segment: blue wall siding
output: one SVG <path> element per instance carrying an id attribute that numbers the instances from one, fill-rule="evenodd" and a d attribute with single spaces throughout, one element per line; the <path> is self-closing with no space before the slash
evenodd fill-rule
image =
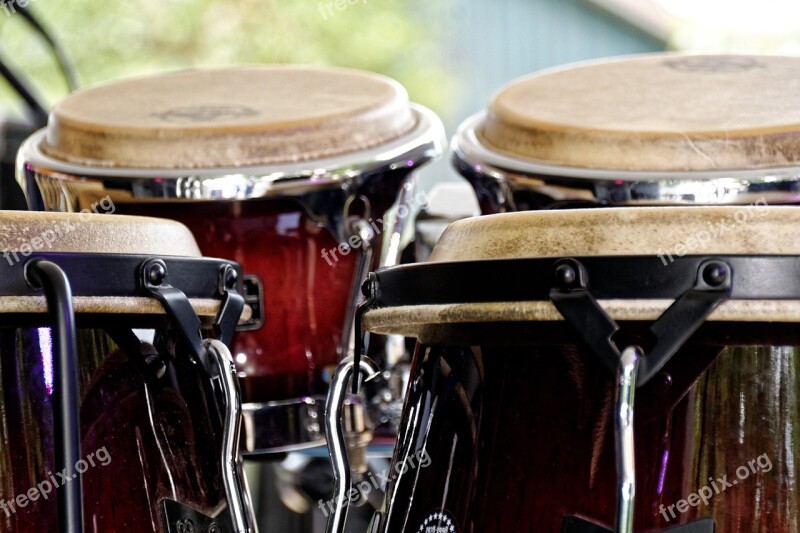
<path id="1" fill-rule="evenodd" d="M 511 80 L 544 68 L 592 58 L 659 51 L 664 49 L 664 43 L 583 0 L 452 0 L 452 4 L 446 9 L 447 13 L 435 18 L 443 25 L 442 32 L 449 35 L 449 46 L 437 60 L 446 61 L 448 69 L 459 77 L 449 104 L 442 114 L 449 135 L 453 134 L 459 123 L 468 116 L 484 108 L 495 91 Z M 424 180 L 452 178 L 444 165 L 439 164 L 426 173 Z"/>
<path id="2" fill-rule="evenodd" d="M 483 107 L 495 90 L 512 79 L 548 67 L 592 58 L 663 50 L 663 43 L 618 19 L 581 0 L 456 0 L 459 5 L 452 8 L 452 14 L 461 20 L 454 21 L 453 26 L 465 30 L 451 36 L 452 47 L 450 53 L 454 68 L 462 81 L 459 99 L 460 114 L 473 112 Z"/>

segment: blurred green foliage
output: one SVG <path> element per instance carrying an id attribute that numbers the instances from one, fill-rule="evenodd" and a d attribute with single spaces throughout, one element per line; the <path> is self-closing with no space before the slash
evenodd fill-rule
<path id="1" fill-rule="evenodd" d="M 346 66 L 383 73 L 395 78 L 405 85 L 413 100 L 447 114 L 449 97 L 456 84 L 443 59 L 442 47 L 447 46 L 446 25 L 434 26 L 426 22 L 446 18 L 449 0 L 357 0 L 341 0 L 327 8 L 328 1 L 310 0 L 143 0 L 112 1 L 83 0 L 31 0 L 31 10 L 41 18 L 60 40 L 76 64 L 82 86 L 122 77 L 175 69 L 265 63 L 291 63 Z M 0 52 L 32 78 L 50 103 L 67 92 L 47 49 L 18 15 L 6 16 L 0 11 Z M 5 87 L 1 98 L 7 99 L 10 91 Z"/>

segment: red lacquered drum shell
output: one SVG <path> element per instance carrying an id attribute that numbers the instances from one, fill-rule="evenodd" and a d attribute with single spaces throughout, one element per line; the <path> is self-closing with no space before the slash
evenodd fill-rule
<path id="1" fill-rule="evenodd" d="M 632 512 L 634 533 L 650 533 L 690 525 L 700 531 L 797 533 L 800 529 L 800 467 L 793 452 L 800 443 L 800 359 L 800 245 L 795 235 L 800 209 L 789 207 L 748 207 L 626 208 L 598 210 L 536 211 L 479 217 L 453 223 L 442 237 L 427 264 L 381 269 L 374 274 L 375 307 L 363 317 L 368 331 L 402 333 L 419 338 L 384 506 L 375 518 L 375 531 L 519 531 L 563 533 L 615 530 L 621 500 L 620 456 L 632 463 L 636 489 Z M 630 407 L 616 404 L 624 383 L 619 352 L 611 363 L 603 359 L 604 338 L 591 332 L 607 334 L 617 348 L 643 347 L 643 366 L 667 342 L 677 342 L 677 351 L 650 375 L 639 372 L 633 407 L 633 454 L 625 455 L 618 430 Z M 723 297 L 692 325 L 667 328 L 661 319 L 673 305 L 691 317 L 713 283 L 708 265 L 723 265 L 727 277 L 715 287 Z M 558 275 L 564 265 L 576 265 L 573 281 Z M 613 320 L 619 330 L 604 330 L 605 320 Z M 710 233 L 715 223 L 730 230 Z M 564 309 L 582 310 L 577 320 Z"/>
<path id="2" fill-rule="evenodd" d="M 192 506 L 210 516 L 228 504 L 220 472 L 221 435 L 213 406 L 215 397 L 187 353 L 175 350 L 176 339 L 163 320 L 142 320 L 135 316 L 117 315 L 112 327 L 99 327 L 79 318 L 78 342 L 81 386 L 81 449 L 89 469 L 82 475 L 85 531 L 164 531 L 162 501 L 166 497 Z M 54 483 L 65 483 L 55 470 L 52 419 L 52 336 L 44 314 L 15 327 L 12 315 L 6 315 L 0 334 L 0 356 L 3 412 L 0 490 L 9 512 L 0 512 L 0 530 L 11 533 L 59 530 Z M 137 340 L 129 328 L 132 323 L 143 329 L 153 328 L 159 340 L 148 349 L 171 361 L 166 378 L 155 379 L 143 364 L 144 345 L 127 341 Z M 39 486 L 42 493 L 51 489 L 47 500 L 40 496 L 22 506 L 11 507 L 12 500 Z"/>
<path id="3" fill-rule="evenodd" d="M 521 326 L 467 324 L 446 330 L 452 340 L 419 344 L 394 460 L 386 513 L 380 517 L 380 532 L 416 531 L 427 518 L 444 509 L 451 515 L 457 532 L 490 531 L 561 532 L 566 517 L 577 516 L 613 530 L 617 500 L 617 483 L 614 443 L 614 375 L 560 323 L 545 323 Z M 657 379 L 637 392 L 636 433 L 637 488 L 634 531 L 648 533 L 710 517 L 720 532 L 799 532 L 800 494 L 797 465 L 791 452 L 799 443 L 796 427 L 800 412 L 797 370 L 800 342 L 795 325 L 716 323 L 698 332 Z M 680 513 L 673 505 L 708 486 L 714 495 Z M 645 325 L 623 324 L 644 334 Z M 731 484 L 723 492 L 722 476 Z"/>
<path id="4" fill-rule="evenodd" d="M 264 326 L 257 330 L 240 332 L 236 335 L 232 351 L 247 358 L 238 360 L 244 396 L 248 402 L 274 401 L 324 393 L 323 371 L 338 361 L 338 353 L 358 251 L 342 257 L 331 265 L 321 256 L 320 251 L 334 249 L 339 243 L 328 230 L 315 224 L 301 206 L 290 200 L 265 199 L 245 202 L 199 202 L 172 204 L 134 204 L 117 206 L 122 212 L 168 216 L 185 224 L 192 229 L 204 255 L 220 254 L 242 262 L 246 273 L 258 275 L 264 285 Z"/>

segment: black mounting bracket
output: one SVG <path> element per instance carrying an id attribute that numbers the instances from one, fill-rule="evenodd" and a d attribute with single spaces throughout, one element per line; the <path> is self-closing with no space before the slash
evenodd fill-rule
<path id="1" fill-rule="evenodd" d="M 162 510 L 166 533 L 229 533 L 231 530 L 229 526 L 223 522 L 202 513 L 191 507 L 173 500 L 166 498 L 162 500 Z"/>
<path id="2" fill-rule="evenodd" d="M 242 276 L 242 293 L 246 305 L 250 307 L 251 315 L 247 321 L 241 322 L 237 325 L 237 331 L 252 331 L 260 329 L 264 325 L 266 313 L 264 299 L 264 285 L 261 279 L 256 275 L 251 274 Z"/>
<path id="3" fill-rule="evenodd" d="M 365 337 L 368 333 L 363 330 L 363 318 L 364 314 L 375 306 L 379 297 L 379 285 L 377 276 L 374 272 L 370 272 L 362 285 L 362 290 L 365 300 L 357 306 L 354 318 L 355 344 L 354 351 L 354 365 L 356 369 L 360 368 L 360 363 L 361 357 L 366 355 L 365 350 L 368 343 L 365 341 Z M 360 377 L 357 371 L 352 380 L 352 390 L 353 394 L 358 394 L 360 382 Z"/>
<path id="4" fill-rule="evenodd" d="M 156 258 L 147 259 L 142 265 L 140 272 L 140 282 L 143 290 L 160 301 L 169 316 L 177 325 L 180 334 L 195 358 L 210 376 L 214 377 L 218 374 L 218 370 L 209 364 L 206 352 L 200 332 L 201 323 L 189 300 L 183 292 L 167 283 L 167 266 L 163 260 Z"/>
<path id="5" fill-rule="evenodd" d="M 731 296 L 733 271 L 729 264 L 719 259 L 707 259 L 699 265 L 692 288 L 684 292 L 656 321 L 650 328 L 655 338 L 655 344 L 643 359 L 640 365 L 637 378 L 637 387 L 641 387 L 654 377 L 706 319 L 717 306 Z M 554 265 L 555 285 L 550 292 L 550 299 L 565 319 L 609 368 L 612 372 L 617 373 L 621 351 L 612 338 L 620 329 L 617 324 L 603 309 L 591 293 L 586 269 L 574 258 L 558 260 Z"/>
<path id="6" fill-rule="evenodd" d="M 225 265 L 220 270 L 218 289 L 219 293 L 222 297 L 220 308 L 214 324 L 215 333 L 220 341 L 229 346 L 238 325 L 245 303 L 245 299 L 237 290 L 238 273 L 232 265 Z"/>
<path id="7" fill-rule="evenodd" d="M 567 322 L 576 328 L 583 339 L 615 375 L 619 369 L 620 352 L 612 338 L 619 328 L 615 321 L 609 317 L 589 291 L 588 286 L 588 277 L 585 269 L 581 263 L 574 259 L 565 259 L 555 262 L 555 273 L 557 286 L 550 290 L 550 298 Z"/>

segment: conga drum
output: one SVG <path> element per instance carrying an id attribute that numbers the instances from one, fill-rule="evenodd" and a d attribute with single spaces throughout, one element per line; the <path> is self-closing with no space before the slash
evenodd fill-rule
<path id="1" fill-rule="evenodd" d="M 6 532 L 105 531 L 242 533 L 253 531 L 249 502 L 239 466 L 238 443 L 241 406 L 233 360 L 223 340 L 229 340 L 245 306 L 241 292 L 241 267 L 231 261 L 203 258 L 189 230 L 176 222 L 140 217 L 0 211 L 0 246 L 4 257 L 0 282 L 0 531 Z"/>
<path id="2" fill-rule="evenodd" d="M 167 217 L 190 227 L 204 255 L 233 259 L 243 266 L 245 298 L 253 311 L 252 319 L 241 327 L 232 347 L 242 384 L 248 452 L 289 450 L 324 443 L 318 395 L 326 394 L 330 371 L 352 347 L 352 312 L 360 284 L 369 269 L 398 263 L 412 215 L 426 197 L 415 189 L 416 169 L 441 153 L 444 134 L 439 119 L 427 109 L 410 103 L 406 91 L 395 81 L 375 74 L 338 68 L 265 66 L 171 73 L 116 82 L 76 92 L 54 106 L 48 128 L 30 137 L 20 152 L 18 177 L 32 210 L 75 211 L 90 207 L 100 197 L 109 196 L 116 213 Z"/>
<path id="3" fill-rule="evenodd" d="M 800 111 L 797 94 L 800 87 L 800 61 L 797 57 L 656 54 L 600 60 L 548 70 L 515 81 L 495 93 L 487 109 L 465 120 L 453 141 L 453 163 L 462 175 L 473 185 L 484 213 L 557 208 L 636 205 L 747 204 L 763 198 L 770 204 L 797 202 L 798 190 Z"/>
<path id="4" fill-rule="evenodd" d="M 800 532 L 800 467 L 796 451 L 800 443 L 800 241 L 797 237 L 800 210 L 790 207 L 754 207 L 745 223 L 708 241 L 706 248 L 665 265 L 657 254 L 709 233 L 709 226 L 732 220 L 748 209 L 728 206 L 585 209 L 498 214 L 455 222 L 443 235 L 428 263 L 382 269 L 371 275 L 365 291 L 371 296 L 362 324 L 369 331 L 418 337 L 401 428 L 382 510 L 375 516 L 370 532 L 660 532 Z"/>

